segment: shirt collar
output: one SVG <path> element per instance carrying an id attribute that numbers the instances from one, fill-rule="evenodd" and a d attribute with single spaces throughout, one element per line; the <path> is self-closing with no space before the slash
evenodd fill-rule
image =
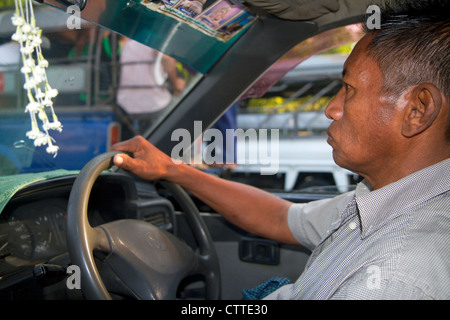
<path id="1" fill-rule="evenodd" d="M 372 191 L 369 183 L 365 180 L 358 184 L 355 193 L 355 197 L 359 211 L 361 226 L 361 235 L 363 239 L 396 217 L 404 213 L 406 209 L 411 208 L 449 190 L 450 186 L 450 158 L 443 161 L 414 173 L 382 188 Z"/>

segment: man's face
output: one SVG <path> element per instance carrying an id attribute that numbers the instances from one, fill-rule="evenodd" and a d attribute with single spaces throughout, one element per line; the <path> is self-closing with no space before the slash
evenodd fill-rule
<path id="1" fill-rule="evenodd" d="M 336 163 L 341 166 L 359 174 L 367 178 L 383 170 L 395 154 L 395 148 L 399 134 L 398 129 L 400 118 L 400 113 L 396 108 L 396 103 L 390 102 L 388 97 L 382 91 L 383 78 L 380 70 L 375 61 L 368 57 L 366 49 L 370 39 L 366 35 L 356 46 L 344 65 L 343 76 L 343 86 L 336 96 L 328 105 L 325 112 L 327 117 L 334 120 L 328 130 L 329 137 L 328 142 L 333 148 L 333 156 Z"/>

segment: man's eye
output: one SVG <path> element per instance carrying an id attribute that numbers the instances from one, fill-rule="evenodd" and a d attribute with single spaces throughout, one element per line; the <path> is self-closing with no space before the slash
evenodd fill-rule
<path id="1" fill-rule="evenodd" d="M 342 84 L 344 89 L 345 88 L 347 91 L 349 89 L 349 85 L 346 83 L 344 81 Z"/>

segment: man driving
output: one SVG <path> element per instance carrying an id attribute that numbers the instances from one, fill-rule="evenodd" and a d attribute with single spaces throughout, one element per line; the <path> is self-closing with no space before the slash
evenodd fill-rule
<path id="1" fill-rule="evenodd" d="M 450 254 L 448 248 L 450 241 L 450 119 L 449 106 L 450 42 L 449 1 L 404 1 L 381 12 L 381 29 L 366 30 L 366 34 L 358 43 L 344 65 L 343 74 L 343 86 L 326 108 L 326 116 L 333 120 L 328 130 L 328 143 L 332 146 L 335 163 L 366 178 L 354 190 L 331 199 L 320 200 L 305 204 L 294 204 L 250 186 L 221 179 L 198 170 L 188 165 L 176 163 L 141 136 L 115 145 L 112 149 L 132 153 L 133 157 L 121 154 L 115 156 L 114 162 L 117 166 L 148 180 L 165 179 L 181 185 L 230 221 L 251 233 L 286 243 L 302 245 L 312 250 L 307 266 L 295 283 L 284 286 L 265 298 L 272 299 L 450 299 Z"/>

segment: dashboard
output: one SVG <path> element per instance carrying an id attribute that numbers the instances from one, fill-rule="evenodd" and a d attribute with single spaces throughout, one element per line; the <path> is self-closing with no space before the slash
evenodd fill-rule
<path id="1" fill-rule="evenodd" d="M 72 227 L 67 225 L 67 206 L 71 189 L 76 177 L 72 176 L 54 179 L 34 184 L 19 191 L 9 202 L 0 215 L 0 293 L 10 289 L 8 279 L 17 278 L 17 274 L 22 274 L 23 278 L 13 282 L 21 281 L 33 276 L 32 270 L 35 265 L 52 262 L 64 255 L 65 267 L 71 263 L 67 252 L 66 229 Z M 171 202 L 159 195 L 155 186 L 151 183 L 136 183 L 130 176 L 120 173 L 108 173 L 100 176 L 95 183 L 91 192 L 88 209 L 88 219 L 92 227 L 111 221 L 122 219 L 141 219 L 154 224 L 163 229 L 174 232 L 174 208 Z"/>
<path id="2" fill-rule="evenodd" d="M 0 224 L 0 275 L 8 271 L 7 265 L 20 265 L 27 262 L 36 261 L 48 258 L 50 256 L 60 254 L 66 250 L 66 217 L 67 200 L 63 198 L 52 198 L 24 204 L 14 210 L 4 223 Z"/>

